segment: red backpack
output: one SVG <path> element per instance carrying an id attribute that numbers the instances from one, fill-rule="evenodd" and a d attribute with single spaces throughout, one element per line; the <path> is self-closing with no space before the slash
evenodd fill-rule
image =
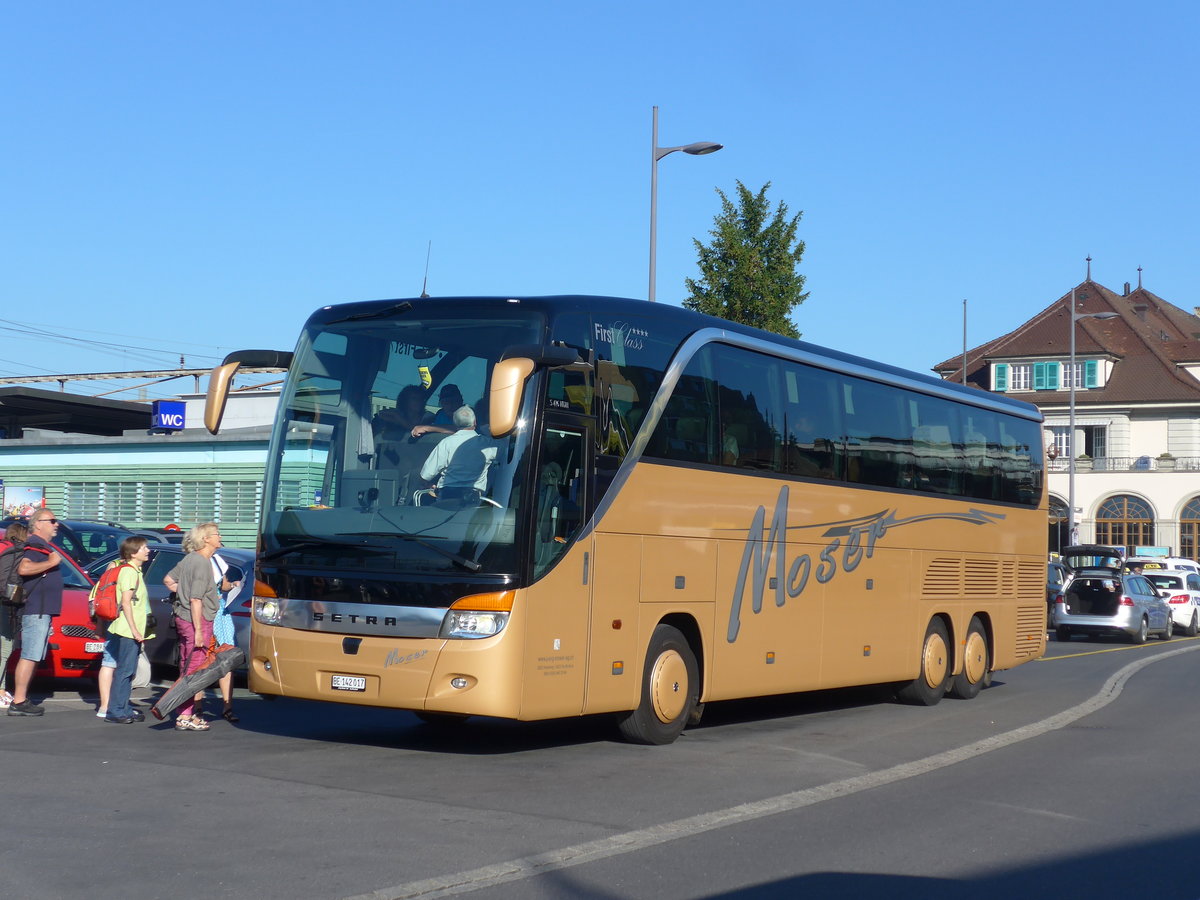
<path id="1" fill-rule="evenodd" d="M 105 570 L 93 587 L 89 596 L 89 613 L 93 619 L 111 621 L 117 618 L 119 611 L 117 581 L 121 569 L 127 567 L 129 563 L 123 562 Z"/>

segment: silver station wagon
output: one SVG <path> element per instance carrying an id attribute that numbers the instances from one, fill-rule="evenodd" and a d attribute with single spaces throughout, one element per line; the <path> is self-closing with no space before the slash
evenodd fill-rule
<path id="1" fill-rule="evenodd" d="M 1173 634 L 1173 622 L 1170 608 L 1147 578 L 1141 575 L 1122 572 L 1124 554 L 1120 548 L 1091 545 L 1067 547 L 1063 552 L 1064 561 L 1074 570 L 1074 577 L 1054 606 L 1051 623 L 1060 642 L 1070 641 L 1072 634 L 1126 634 L 1133 643 L 1144 643 L 1151 632 L 1168 641 Z"/>

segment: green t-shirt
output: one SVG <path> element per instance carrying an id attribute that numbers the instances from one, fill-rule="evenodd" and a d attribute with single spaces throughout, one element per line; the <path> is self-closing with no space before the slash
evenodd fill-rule
<path id="1" fill-rule="evenodd" d="M 118 574 L 117 583 L 118 600 L 122 602 L 127 591 L 133 590 L 131 607 L 134 621 L 141 636 L 145 637 L 146 624 L 148 608 L 148 597 L 146 585 L 140 569 L 132 565 L 124 565 Z M 108 632 L 129 638 L 133 638 L 122 604 L 116 619 L 109 624 Z"/>

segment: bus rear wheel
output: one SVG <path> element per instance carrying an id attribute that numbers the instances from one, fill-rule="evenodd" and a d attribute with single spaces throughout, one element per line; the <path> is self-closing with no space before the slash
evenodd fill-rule
<path id="1" fill-rule="evenodd" d="M 621 719 L 617 725 L 623 737 L 633 743 L 661 745 L 671 743 L 678 737 L 698 706 L 699 674 L 695 655 L 683 634 L 673 626 L 660 624 L 655 629 L 650 641 L 643 672 L 640 705 Z"/>
<path id="2" fill-rule="evenodd" d="M 960 699 L 973 699 L 979 694 L 986 681 L 989 669 L 990 657 L 987 639 L 982 623 L 978 617 L 972 617 L 964 645 L 964 658 L 962 671 L 954 678 L 948 692 L 950 696 Z"/>
<path id="3" fill-rule="evenodd" d="M 922 646 L 919 673 L 913 681 L 902 686 L 897 692 L 897 698 L 906 704 L 932 706 L 939 702 L 946 691 L 951 667 L 949 650 L 950 646 L 947 630 L 943 620 L 935 617 L 929 624 Z"/>

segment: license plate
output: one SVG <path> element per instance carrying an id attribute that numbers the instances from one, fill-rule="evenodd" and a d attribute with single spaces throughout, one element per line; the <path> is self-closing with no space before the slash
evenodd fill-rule
<path id="1" fill-rule="evenodd" d="M 85 653 L 102 653 L 105 646 L 104 642 L 100 641 L 94 641 L 92 642 L 86 642 L 84 646 Z"/>
<path id="2" fill-rule="evenodd" d="M 362 676 L 336 675 L 332 675 L 332 681 L 331 686 L 333 690 L 357 692 L 364 692 L 366 689 L 366 678 Z"/>

